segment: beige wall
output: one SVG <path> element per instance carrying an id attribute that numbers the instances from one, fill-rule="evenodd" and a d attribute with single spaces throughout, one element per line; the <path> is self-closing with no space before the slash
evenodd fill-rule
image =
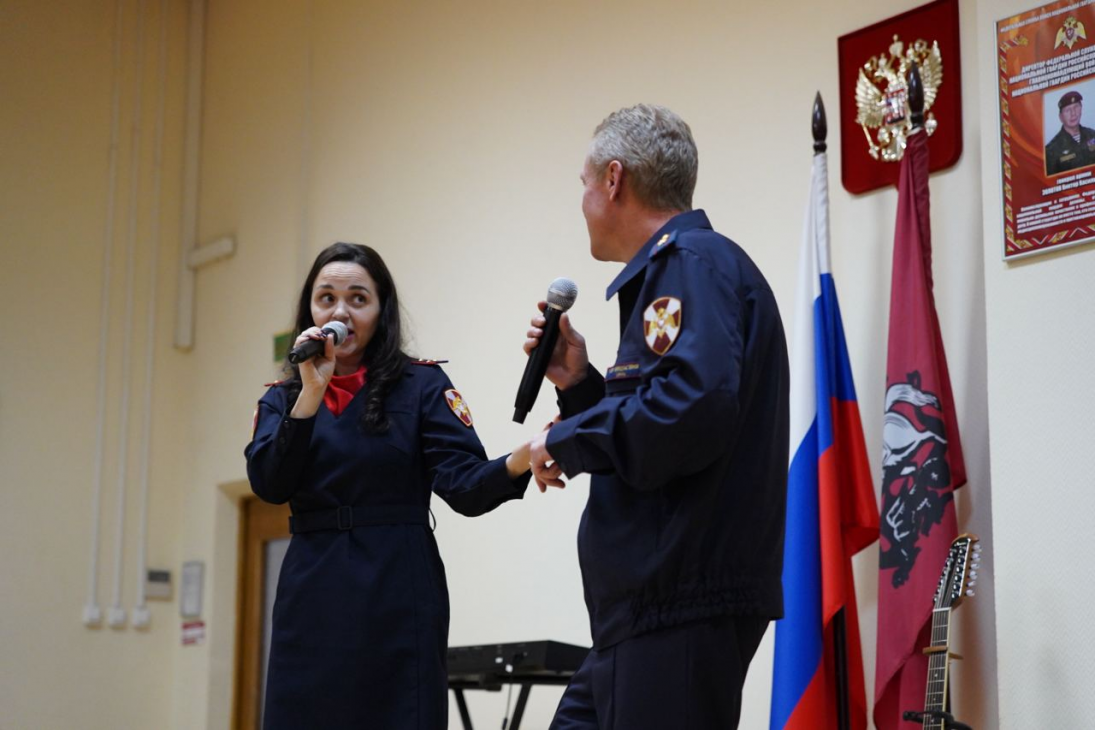
<path id="1" fill-rule="evenodd" d="M 989 405 L 994 495 L 993 520 L 996 543 L 996 576 L 1000 714 L 1011 727 L 1087 727 L 1094 709 L 1089 680 L 1095 672 L 1095 632 L 1091 631 L 1090 610 L 1095 594 L 1082 561 L 1092 553 L 1085 538 L 1091 531 L 1089 517 L 1095 509 L 1095 454 L 1090 443 L 1095 423 L 1095 391 L 1089 385 L 1095 333 L 1087 321 L 1095 311 L 1095 253 L 1089 245 L 1006 264 L 1001 260 L 1003 248 L 999 132 L 987 127 L 982 143 L 985 282 L 988 317 Z M 987 119 L 996 114 L 998 76 L 994 49 L 987 42 L 981 50 L 981 114 Z M 981 28 L 987 38 L 997 20 L 1029 10 L 1023 3 L 1013 2 L 978 3 Z"/>
<path id="2" fill-rule="evenodd" d="M 6 0 L 0 8 L 0 155 L 0 339 L 3 343 L 0 370 L 0 612 L 0 728 L 163 727 L 171 713 L 176 674 L 171 668 L 178 641 L 177 610 L 172 604 L 152 604 L 152 631 L 85 629 L 80 616 L 87 596 L 95 445 L 97 362 L 111 120 L 114 4 L 103 0 L 58 3 Z M 130 174 L 130 126 L 134 116 L 136 15 L 128 4 L 124 13 L 119 138 L 109 370 L 98 599 L 105 613 L 113 594 L 125 251 L 132 209 L 137 211 L 132 399 L 122 603 L 129 610 L 135 605 L 137 498 L 148 272 L 159 9 L 158 1 L 146 10 L 140 163 L 136 180 Z M 151 566 L 176 569 L 183 556 L 175 514 L 193 485 L 187 478 L 189 414 L 184 412 L 193 383 L 190 362 L 172 352 L 169 338 L 177 214 L 179 146 L 185 7 L 171 4 L 163 198 L 165 256 L 160 261 L 161 304 L 156 349 L 156 381 L 148 558 Z M 136 206 L 130 205 L 130 189 L 137 189 Z"/>
<path id="3" fill-rule="evenodd" d="M 531 431 L 508 422 L 522 358 L 518 345 L 533 303 L 554 276 L 569 275 L 582 287 L 573 315 L 601 366 L 613 356 L 617 308 L 599 295 L 618 268 L 589 259 L 577 176 L 591 128 L 610 110 L 642 99 L 667 104 L 690 121 L 702 153 L 696 204 L 752 254 L 772 281 L 790 329 L 794 274 L 810 162 L 809 111 L 815 89 L 829 103 L 834 264 L 873 466 L 878 471 L 894 190 L 853 197 L 839 187 L 836 37 L 918 3 L 792 2 L 762 12 L 711 0 L 671 6 L 656 2 L 465 3 L 210 2 L 207 20 L 199 241 L 235 235 L 237 254 L 198 273 L 194 350 L 183 354 L 171 348 L 179 238 L 187 1 L 170 0 L 170 56 L 152 451 L 149 564 L 178 571 L 183 560 L 205 560 L 207 644 L 181 648 L 176 604 L 154 603 L 151 631 L 86 629 L 78 622 L 87 588 L 96 407 L 95 392 L 111 98 L 113 3 L 103 0 L 51 4 L 9 0 L 0 11 L 0 76 L 6 99 L 0 110 L 0 342 L 0 477 L 6 502 L 0 514 L 0 727 L 226 728 L 230 712 L 235 599 L 236 510 L 251 411 L 271 372 L 270 335 L 286 327 L 301 273 L 316 251 L 334 239 L 369 243 L 384 253 L 400 285 L 419 355 L 450 359 L 447 371 L 469 400 L 488 451 L 500 454 Z M 976 727 L 1030 728 L 1037 712 L 1057 711 L 1066 725 L 1076 709 L 1022 684 L 1021 660 L 1037 650 L 1067 658 L 1052 679 L 1078 688 L 1091 647 L 1069 630 L 1044 630 L 1041 560 L 1027 550 L 1031 518 L 1058 534 L 1083 535 L 1077 502 L 1086 476 L 1082 439 L 1086 424 L 1077 334 L 1030 312 L 1090 311 L 1090 248 L 1009 267 L 999 262 L 991 21 L 1008 10 L 984 0 L 962 4 L 964 155 L 955 168 L 932 177 L 937 296 L 967 452 L 971 483 L 958 498 L 961 526 L 982 534 L 997 576 L 957 614 L 956 712 Z M 551 638 L 578 643 L 589 641 L 573 538 L 589 481 L 579 477 L 564 493 L 537 494 L 474 522 L 435 508 L 453 599 L 453 644 Z M 99 602 L 111 601 L 124 261 L 128 204 L 136 0 L 125 0 L 120 150 L 115 233 L 106 472 L 102 505 Z M 124 606 L 133 606 L 145 296 L 149 254 L 157 1 L 147 7 L 134 356 Z M 877 554 L 874 548 L 856 560 L 868 689 L 872 692 Z M 768 636 L 748 680 L 742 728 L 767 725 L 772 636 Z M 59 322 L 67 357 L 10 356 L 32 322 Z M 1076 612 L 1091 596 L 1077 588 L 1054 608 L 1053 624 L 1083 627 Z M 525 726 L 545 727 L 559 692 L 536 689 Z M 480 694 L 470 700 L 478 724 L 498 722 L 506 697 Z M 1043 483 L 1069 492 L 1058 510 L 1039 500 Z M 997 672 L 993 587 L 1000 596 L 1001 671 Z M 547 391 L 527 423 L 540 425 L 553 414 Z M 990 512 L 990 404 L 995 504 Z M 998 722 L 996 681 L 1004 688 Z"/>

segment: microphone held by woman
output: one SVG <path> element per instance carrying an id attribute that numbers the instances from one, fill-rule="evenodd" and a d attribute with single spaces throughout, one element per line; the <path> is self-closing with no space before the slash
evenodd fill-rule
<path id="1" fill-rule="evenodd" d="M 288 355 L 288 361 L 292 364 L 298 364 L 323 352 L 325 347 L 325 340 L 309 340 L 304 343 L 293 348 Z M 348 328 L 341 322 L 333 321 L 323 325 L 322 332 L 334 338 L 333 342 L 336 347 L 344 341 L 348 333 Z"/>

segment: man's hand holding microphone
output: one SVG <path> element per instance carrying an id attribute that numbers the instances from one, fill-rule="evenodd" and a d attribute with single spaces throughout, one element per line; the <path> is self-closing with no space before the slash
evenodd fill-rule
<path id="1" fill-rule="evenodd" d="M 549 288 L 547 300 L 537 303 L 541 314 L 532 318 L 523 347 L 529 358 L 517 397 L 514 421 L 521 423 L 532 406 L 544 378 L 563 391 L 579 383 L 586 377 L 589 361 L 584 337 L 572 327 L 567 311 L 573 304 L 577 295 L 577 287 L 570 279 L 561 278 L 555 280 Z M 560 419 L 557 417 L 529 442 L 530 467 L 538 487 L 542 493 L 549 486 L 563 488 L 562 471 L 548 452 L 546 445 L 548 430 Z"/>

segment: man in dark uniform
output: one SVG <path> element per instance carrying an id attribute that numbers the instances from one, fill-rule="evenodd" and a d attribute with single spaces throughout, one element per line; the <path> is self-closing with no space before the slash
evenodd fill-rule
<path id="1" fill-rule="evenodd" d="M 1058 100 L 1059 118 L 1063 127 L 1045 147 L 1045 162 L 1047 175 L 1053 175 L 1087 166 L 1095 163 L 1095 130 L 1081 126 L 1082 108 L 1082 97 L 1077 91 L 1069 91 Z"/>
<path id="2" fill-rule="evenodd" d="M 584 210 L 593 258 L 627 264 L 606 291 L 619 299 L 621 339 L 615 362 L 603 375 L 589 364 L 584 341 L 564 313 L 547 377 L 558 387 L 561 420 L 530 443 L 530 458 L 539 486 L 563 486 L 562 475 L 593 474 L 590 492 L 579 530 L 579 555 L 594 647 L 561 699 L 552 730 L 611 728 L 673 730 L 737 727 L 745 673 L 770 620 L 782 616 L 781 578 L 788 446 L 788 367 L 785 337 L 774 295 L 758 268 L 738 245 L 714 231 L 704 212 L 691 207 L 697 172 L 697 151 L 688 125 L 667 108 L 641 105 L 613 113 L 597 128 L 582 173 Z M 537 317 L 525 349 L 536 347 L 544 320 Z"/>

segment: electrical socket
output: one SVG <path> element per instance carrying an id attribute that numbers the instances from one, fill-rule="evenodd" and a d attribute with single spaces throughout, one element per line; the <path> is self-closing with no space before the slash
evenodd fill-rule
<path id="1" fill-rule="evenodd" d="M 132 622 L 133 627 L 139 629 L 148 628 L 150 624 L 150 611 L 147 606 L 138 606 L 133 609 Z"/>
<path id="2" fill-rule="evenodd" d="M 108 612 L 108 625 L 112 628 L 119 629 L 125 627 L 126 621 L 126 613 L 125 609 L 119 606 L 112 606 Z"/>
<path id="3" fill-rule="evenodd" d="M 84 606 L 82 619 L 85 626 L 92 627 L 96 627 L 100 625 L 102 620 L 102 613 L 100 607 L 95 604 L 88 604 Z"/>

